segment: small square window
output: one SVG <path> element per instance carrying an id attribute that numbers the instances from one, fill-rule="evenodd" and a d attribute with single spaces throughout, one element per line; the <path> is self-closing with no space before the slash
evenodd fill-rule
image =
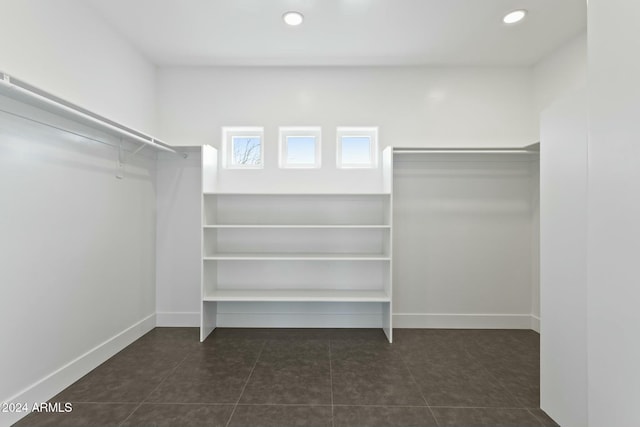
<path id="1" fill-rule="evenodd" d="M 225 127 L 223 130 L 223 166 L 227 168 L 263 168 L 263 155 L 264 151 L 263 140 L 263 128 L 253 127 L 243 127 L 233 128 Z"/>
<path id="2" fill-rule="evenodd" d="M 349 128 L 343 127 L 337 129 L 338 145 L 338 167 L 343 168 L 372 168 L 377 167 L 377 128 Z"/>
<path id="3" fill-rule="evenodd" d="M 256 166 L 261 165 L 262 161 L 261 154 L 261 138 L 258 136 L 232 136 L 232 158 L 231 164 L 234 166 L 239 166 L 243 165 L 250 166 Z"/>
<path id="4" fill-rule="evenodd" d="M 315 137 L 311 136 L 290 136 L 286 138 L 287 154 L 286 161 L 288 165 L 315 165 L 315 143 L 316 145 Z"/>
<path id="5" fill-rule="evenodd" d="M 321 155 L 320 149 L 321 141 L 321 131 L 319 127 L 280 127 L 280 167 L 285 168 L 319 168 Z"/>
<path id="6" fill-rule="evenodd" d="M 341 141 L 342 147 L 342 163 L 352 165 L 371 165 L 371 138 L 368 136 L 343 136 Z"/>

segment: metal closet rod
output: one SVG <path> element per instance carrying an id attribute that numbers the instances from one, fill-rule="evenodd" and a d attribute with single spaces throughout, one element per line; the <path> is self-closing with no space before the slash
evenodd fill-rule
<path id="1" fill-rule="evenodd" d="M 529 149 L 525 147 L 521 148 L 511 148 L 505 147 L 507 148 L 414 148 L 410 149 L 394 148 L 393 152 L 399 154 L 436 154 L 459 153 L 473 153 L 471 154 L 482 153 L 490 154 L 499 153 L 518 153 L 539 154 L 539 151 L 533 149 Z"/>
<path id="2" fill-rule="evenodd" d="M 96 138 L 77 132 L 58 126 L 23 115 L 10 111 L 0 108 L 0 113 L 2 113 L 15 117 L 44 126 L 80 137 L 84 139 L 99 143 L 117 149 L 121 148 L 119 145 L 107 142 L 100 139 Z M 128 150 L 124 150 L 127 151 L 132 152 L 134 151 Z"/>
<path id="3" fill-rule="evenodd" d="M 10 76 L 4 72 L 0 72 L 0 85 L 25 95 L 35 100 L 71 114 L 80 118 L 108 129 L 119 135 L 142 143 L 158 149 L 180 155 L 186 157 L 185 153 L 179 153 L 168 145 L 160 140 L 131 128 L 126 127 L 89 111 L 48 93 Z"/>

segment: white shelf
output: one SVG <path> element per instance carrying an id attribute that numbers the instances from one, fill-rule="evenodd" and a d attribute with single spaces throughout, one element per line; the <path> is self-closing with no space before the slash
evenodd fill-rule
<path id="1" fill-rule="evenodd" d="M 252 290 L 217 290 L 212 292 L 204 297 L 202 301 L 220 302 L 224 301 L 251 302 L 390 302 L 391 298 L 382 291 L 331 290 Z"/>
<path id="2" fill-rule="evenodd" d="M 219 224 L 215 225 L 204 225 L 203 228 L 222 229 L 390 229 L 391 225 L 361 225 L 363 224 L 355 225 L 339 225 L 319 224 L 297 225 L 260 224 L 240 224 L 236 225 L 232 224 Z"/>
<path id="3" fill-rule="evenodd" d="M 205 339 L 225 316 L 218 311 L 219 302 L 271 303 L 304 302 L 333 303 L 380 303 L 383 330 L 391 343 L 392 337 L 392 167 L 392 150 L 388 147 L 381 154 L 381 167 L 374 170 L 350 171 L 320 170 L 322 178 L 286 171 L 287 179 L 283 181 L 283 171 L 267 168 L 249 173 L 219 169 L 218 149 L 210 146 L 202 146 L 202 206 L 201 215 L 202 259 L 201 340 Z M 261 326 L 264 313 L 254 313 L 249 316 L 251 325 Z M 322 328 L 323 322 L 310 316 L 308 320 Z"/>
<path id="4" fill-rule="evenodd" d="M 202 257 L 205 261 L 224 260 L 257 260 L 280 261 L 390 261 L 390 256 L 382 254 L 346 253 L 222 253 L 214 255 Z"/>
<path id="5" fill-rule="evenodd" d="M 312 196 L 310 197 L 319 196 L 390 196 L 390 193 L 386 192 L 337 192 L 315 193 L 297 193 L 275 192 L 250 192 L 246 193 L 242 192 L 204 192 L 203 196 Z"/>

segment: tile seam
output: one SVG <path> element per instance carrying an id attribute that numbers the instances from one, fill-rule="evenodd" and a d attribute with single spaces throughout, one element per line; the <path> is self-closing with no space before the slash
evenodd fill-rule
<path id="1" fill-rule="evenodd" d="M 146 397 L 142 399 L 134 409 L 119 425 L 120 427 L 124 425 L 131 417 L 147 400 L 155 391 L 159 389 L 162 384 L 166 381 L 169 376 L 173 374 L 184 361 L 188 358 L 188 354 L 183 357 L 181 361 L 176 364 L 172 370 L 165 375 L 155 388 L 148 393 Z"/>
<path id="2" fill-rule="evenodd" d="M 266 338 L 263 342 L 259 352 L 255 360 L 251 370 L 240 393 L 238 398 L 225 425 L 225 427 L 229 426 L 238 406 L 253 373 L 261 356 L 264 349 L 266 345 Z"/>

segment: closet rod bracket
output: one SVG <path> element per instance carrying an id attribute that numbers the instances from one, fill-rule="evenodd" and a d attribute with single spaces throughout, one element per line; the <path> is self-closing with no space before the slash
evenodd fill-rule
<path id="1" fill-rule="evenodd" d="M 116 166 L 116 172 L 115 177 L 118 179 L 123 179 L 124 177 L 124 165 L 127 159 L 127 157 L 124 151 L 123 144 L 123 140 L 121 137 L 118 146 L 118 156 Z"/>

